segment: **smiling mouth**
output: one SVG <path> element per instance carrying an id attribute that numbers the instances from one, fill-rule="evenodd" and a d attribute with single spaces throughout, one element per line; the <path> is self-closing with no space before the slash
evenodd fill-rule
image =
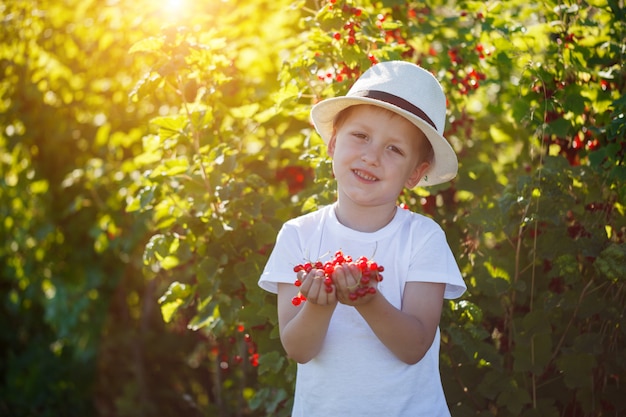
<path id="1" fill-rule="evenodd" d="M 359 170 L 352 170 L 353 173 L 358 177 L 367 181 L 372 181 L 370 182 L 378 181 L 378 178 L 367 174 Z"/>

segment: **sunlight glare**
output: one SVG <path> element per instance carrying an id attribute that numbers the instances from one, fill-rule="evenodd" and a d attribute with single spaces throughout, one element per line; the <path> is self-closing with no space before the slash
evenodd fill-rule
<path id="1" fill-rule="evenodd" d="M 162 0 L 163 2 L 163 8 L 164 12 L 171 16 L 172 15 L 177 15 L 181 13 L 185 8 L 186 2 L 185 0 Z"/>

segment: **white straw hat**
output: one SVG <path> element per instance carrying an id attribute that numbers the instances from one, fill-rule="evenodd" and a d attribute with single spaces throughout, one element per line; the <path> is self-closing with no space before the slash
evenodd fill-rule
<path id="1" fill-rule="evenodd" d="M 431 73 L 416 65 L 405 61 L 389 61 L 376 64 L 363 73 L 345 96 L 326 99 L 316 104 L 311 111 L 311 120 L 324 142 L 328 143 L 332 135 L 334 120 L 339 112 L 353 105 L 368 104 L 382 107 L 403 116 L 419 128 L 431 143 L 434 153 L 434 157 L 430 167 L 417 185 L 422 186 L 435 185 L 449 181 L 456 176 L 458 168 L 457 157 L 453 149 L 443 135 L 446 116 L 446 99 L 441 86 L 437 80 Z"/>

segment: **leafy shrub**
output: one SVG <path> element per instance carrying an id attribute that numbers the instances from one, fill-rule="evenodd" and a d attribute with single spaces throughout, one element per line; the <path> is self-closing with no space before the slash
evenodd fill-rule
<path id="1" fill-rule="evenodd" d="M 282 222 L 334 200 L 332 174 L 323 146 L 307 119 L 311 104 L 346 92 L 356 77 L 374 63 L 395 58 L 420 63 L 441 80 L 449 98 L 447 135 L 460 158 L 459 176 L 450 184 L 406 192 L 397 203 L 435 218 L 444 228 L 470 289 L 462 299 L 446 302 L 442 320 L 442 378 L 453 415 L 548 416 L 609 416 L 625 412 L 619 389 L 625 377 L 623 312 L 626 246 L 625 198 L 626 76 L 624 69 L 625 9 L 618 1 L 571 4 L 556 2 L 382 2 L 335 0 L 319 2 L 204 3 L 191 4 L 184 19 L 159 26 L 165 18 L 151 5 L 97 7 L 77 0 L 75 9 L 44 1 L 3 5 L 6 32 L 2 36 L 3 130 L 0 137 L 2 300 L 3 325 L 2 342 L 0 413 L 19 415 L 85 415 L 94 411 L 101 415 L 289 415 L 295 370 L 278 341 L 275 298 L 255 285 Z M 91 26 L 69 24 L 83 17 Z"/>

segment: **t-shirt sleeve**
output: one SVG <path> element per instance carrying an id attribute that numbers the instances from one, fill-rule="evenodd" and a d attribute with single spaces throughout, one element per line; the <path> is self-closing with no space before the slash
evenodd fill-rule
<path id="1" fill-rule="evenodd" d="M 281 229 L 277 236 L 276 243 L 261 275 L 258 284 L 264 290 L 274 293 L 278 293 L 278 283 L 292 283 L 296 280 L 296 275 L 293 269 L 296 265 L 303 262 L 302 246 L 296 228 L 287 222 Z"/>
<path id="2" fill-rule="evenodd" d="M 466 284 L 465 284 L 454 256 L 447 242 L 445 234 L 440 227 L 435 227 L 422 241 L 416 248 L 412 255 L 407 281 L 420 282 L 433 282 L 446 284 L 444 298 L 449 299 L 459 298 L 466 291 Z"/>

